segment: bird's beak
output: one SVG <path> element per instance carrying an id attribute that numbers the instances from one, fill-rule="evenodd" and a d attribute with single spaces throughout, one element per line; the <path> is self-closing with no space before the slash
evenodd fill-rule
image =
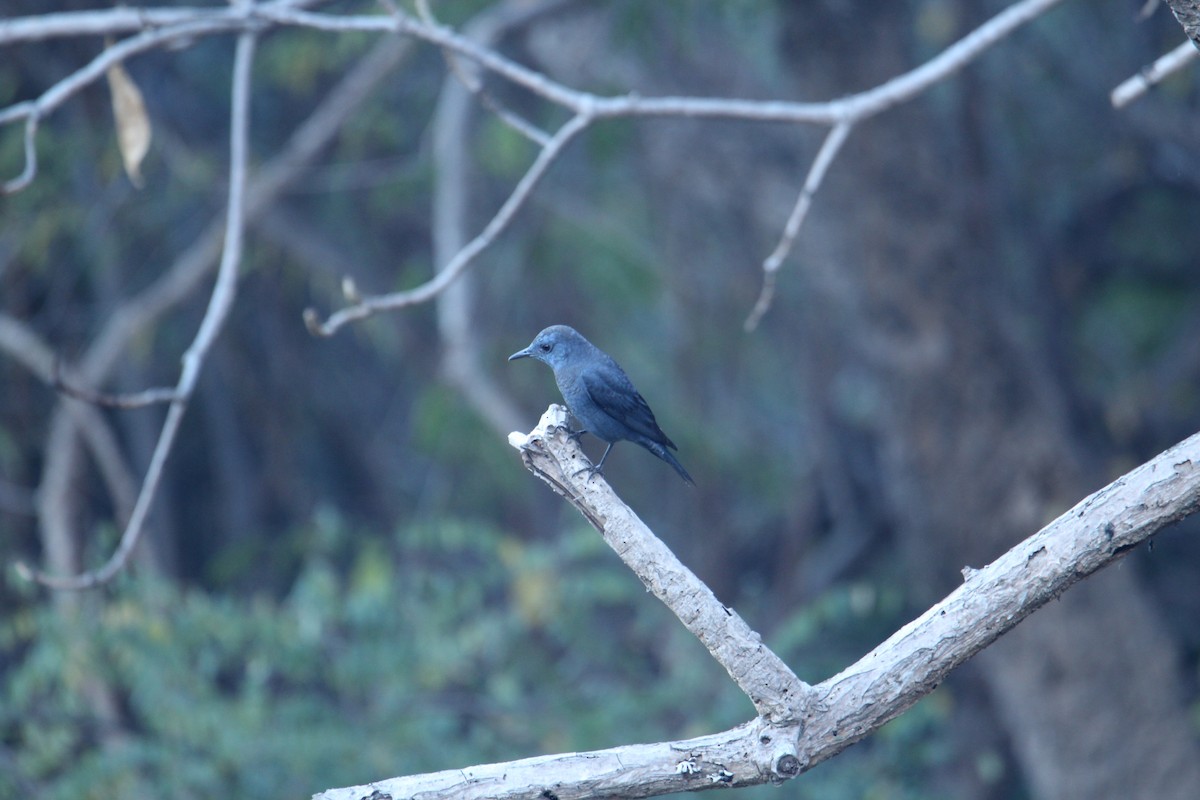
<path id="1" fill-rule="evenodd" d="M 515 353 L 508 357 L 509 361 L 520 359 L 520 358 L 531 357 L 533 354 L 529 348 L 526 348 Z"/>

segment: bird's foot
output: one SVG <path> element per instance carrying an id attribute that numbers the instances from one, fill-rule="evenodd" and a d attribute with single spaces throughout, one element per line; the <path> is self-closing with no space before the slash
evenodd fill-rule
<path id="1" fill-rule="evenodd" d="M 582 468 L 573 473 L 573 477 L 584 473 L 588 473 L 587 481 L 590 481 L 593 476 L 598 475 L 604 476 L 603 474 L 601 466 L 595 465 L 590 465 Z"/>
<path id="2" fill-rule="evenodd" d="M 565 429 L 567 437 L 575 442 L 579 442 L 582 436 L 589 432 L 585 429 L 573 430 L 567 425 Z"/>

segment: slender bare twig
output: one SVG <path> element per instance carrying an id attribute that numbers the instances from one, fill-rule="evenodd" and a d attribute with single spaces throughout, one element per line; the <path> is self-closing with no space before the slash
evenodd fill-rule
<path id="1" fill-rule="evenodd" d="M 37 163 L 33 140 L 39 120 L 91 83 L 101 78 L 112 65 L 120 63 L 131 56 L 160 46 L 166 42 L 223 29 L 227 27 L 208 21 L 183 23 L 167 29 L 150 31 L 123 41 L 105 49 L 86 66 L 60 81 L 35 100 L 22 102 L 0 110 L 0 126 L 21 118 L 26 121 L 25 142 L 25 163 L 21 174 L 0 186 L 5 194 L 26 188 L 36 175 Z"/>
<path id="2" fill-rule="evenodd" d="M 634 116 L 671 116 L 721 118 L 834 125 L 845 120 L 857 121 L 909 99 L 963 66 L 1016 29 L 1064 0 L 1023 0 L 1002 11 L 937 56 L 913 70 L 872 89 L 839 100 L 809 103 L 692 97 L 643 97 L 636 94 L 607 98 L 569 88 L 440 25 L 429 24 L 406 14 L 341 16 L 304 10 L 299 3 L 277 2 L 255 7 L 252 14 L 211 14 L 159 32 L 167 39 L 255 27 L 267 22 L 338 32 L 392 32 L 412 36 L 463 56 L 552 103 L 599 119 Z M 28 114 L 25 103 L 0 112 L 0 121 Z M 115 62 L 131 53 L 109 55 Z M 184 24 L 197 25 L 197 30 L 181 30 Z M 50 101 L 45 95 L 36 102 L 42 104 Z"/>
<path id="3" fill-rule="evenodd" d="M 66 395 L 90 404 L 114 408 L 131 409 L 172 402 L 180 397 L 176 387 L 151 388 L 135 393 L 116 394 L 100 392 L 74 383 L 64 376 L 60 359 L 55 359 L 50 384 L 57 390 Z"/>
<path id="4" fill-rule="evenodd" d="M 690 97 L 644 97 L 634 94 L 607 98 L 573 90 L 509 60 L 444 27 L 397 13 L 385 21 L 378 18 L 340 17 L 301 11 L 272 11 L 268 16 L 276 21 L 330 30 L 376 30 L 382 27 L 417 37 L 463 56 L 547 100 L 593 119 L 641 116 L 676 116 L 822 124 L 834 127 L 818 157 L 825 156 L 824 164 L 814 163 L 808 175 L 816 189 L 853 124 L 884 111 L 919 94 L 961 68 L 1017 28 L 1035 18 L 1063 0 L 1023 0 L 1002 11 L 926 63 L 875 88 L 837 100 L 819 103 L 801 103 Z M 458 269 L 446 280 L 444 272 L 420 287 L 400 293 L 371 297 L 341 310 L 322 325 L 312 308 L 305 312 L 305 321 L 313 332 L 327 336 L 347 322 L 433 298 L 458 275 Z M 746 324 L 752 329 L 770 306 L 779 264 L 794 242 L 796 236 L 785 231 L 781 245 L 764 263 L 764 286 Z M 797 232 L 813 196 L 803 192 L 792 215 Z M 473 251 L 460 265 L 467 266 L 477 253 Z"/>
<path id="5" fill-rule="evenodd" d="M 777 271 L 792 248 L 815 195 L 827 171 L 852 129 L 853 123 L 847 121 L 835 125 L 830 131 L 814 159 L 795 205 L 786 223 L 782 237 L 774 250 L 763 263 L 763 283 L 758 300 L 744 324 L 745 331 L 754 331 L 773 301 Z"/>
<path id="6" fill-rule="evenodd" d="M 60 405 L 53 416 L 39 491 L 39 523 L 49 563 L 66 572 L 78 569 L 63 543 L 71 538 L 73 496 L 68 479 L 76 452 L 72 438 L 79 430 L 97 462 L 116 507 L 118 525 L 125 526 L 134 504 L 136 487 L 130 471 L 119 456 L 120 451 L 105 418 L 88 405 L 68 400 Z M 298 179 L 371 93 L 412 49 L 409 40 L 390 38 L 380 41 L 331 91 L 295 131 L 278 154 L 260 169 L 247 186 L 244 215 L 248 224 Z M 224 220 L 218 216 L 157 280 L 125 302 L 113 313 L 89 347 L 76 373 L 81 379 L 95 385 L 104 381 L 126 350 L 128 343 L 191 293 L 221 258 Z M 26 362 L 41 378 L 49 383 L 54 355 L 50 346 L 43 346 L 40 361 Z M 31 354 L 28 336 L 12 340 L 19 361 Z M 5 332 L 4 315 L 0 315 L 0 334 Z M 0 350 L 7 338 L 0 336 Z"/>
<path id="7" fill-rule="evenodd" d="M 103 566 L 76 576 L 53 576 L 34 570 L 24 564 L 17 564 L 21 574 L 53 588 L 79 590 L 106 583 L 122 569 L 139 541 L 150 506 L 156 494 L 166 460 L 170 452 L 206 356 L 222 327 L 235 298 L 245 221 L 244 208 L 251 85 L 251 71 L 257 35 L 251 31 L 239 35 L 235 54 L 232 84 L 229 184 L 225 242 L 213 292 L 196 336 L 183 356 L 181 373 L 176 388 L 177 395 L 171 402 L 133 511 L 116 550 Z"/>
<path id="8" fill-rule="evenodd" d="M 569 142 L 592 122 L 592 115 L 585 113 L 579 113 L 562 126 L 543 149 L 496 214 L 480 233 L 458 252 L 434 278 L 408 291 L 350 299 L 354 304 L 331 315 L 325 322 L 321 322 L 317 310 L 310 308 L 305 311 L 304 318 L 310 331 L 319 336 L 329 336 L 347 323 L 368 317 L 381 311 L 397 309 L 429 301 L 440 293 L 485 249 L 503 232 L 536 185 Z"/>
<path id="9" fill-rule="evenodd" d="M 186 37 L 238 31 L 253 32 L 270 25 L 301 25 L 324 30 L 397 32 L 431 43 L 456 54 L 550 102 L 573 111 L 575 116 L 547 143 L 528 172 L 482 233 L 462 248 L 432 281 L 408 291 L 363 299 L 348 293 L 350 306 L 320 325 L 314 311 L 306 314 L 308 325 L 327 335 L 347 322 L 385 309 L 398 308 L 435 298 L 503 231 L 549 166 L 571 138 L 598 119 L 640 116 L 674 116 L 810 123 L 828 125 L 850 124 L 910 98 L 962 66 L 1006 34 L 1062 0 L 1024 0 L 1006 9 L 931 61 L 876 88 L 841 99 L 820 103 L 766 102 L 694 97 L 602 97 L 568 88 L 442 26 L 404 15 L 340 17 L 303 10 L 312 2 L 277 0 L 259 5 L 239 4 L 230 9 L 197 9 L 195 15 L 172 16 L 150 9 L 141 17 L 117 13 L 100 18 L 89 12 L 73 18 L 73 23 L 92 25 L 91 31 L 123 28 L 143 31 L 108 50 L 36 99 L 0 110 L 0 122 L 26 119 L 26 151 L 31 150 L 37 121 L 89 82 L 99 78 L 107 67 L 144 50 Z M 144 324 L 192 288 L 207 270 L 208 254 L 220 240 L 220 229 L 211 227 L 196 255 L 137 299 L 146 301 L 104 332 L 83 362 L 82 374 L 94 383 L 109 369 L 129 333 Z M 67 27 L 57 15 L 58 24 L 38 29 L 35 19 L 0 22 L 0 41 L 62 34 Z M 36 170 L 36 161 L 30 156 L 17 183 L 27 183 Z M 259 207 L 255 200 L 270 193 L 247 196 L 247 216 Z M 799 200 L 792 218 L 804 219 Z M 786 248 L 795 237 L 785 232 Z"/>
<path id="10" fill-rule="evenodd" d="M 199 20 L 226 21 L 229 26 L 226 30 L 239 30 L 256 9 L 245 8 L 238 4 L 230 4 L 224 7 L 190 7 L 136 8 L 124 6 L 104 9 L 50 13 L 0 20 L 0 46 L 21 42 L 46 40 L 66 37 L 118 35 L 181 24 Z M 275 0 L 262 4 L 267 7 L 281 6 L 298 8 L 316 6 L 329 0 Z"/>
<path id="11" fill-rule="evenodd" d="M 605 98 L 569 88 L 478 44 L 444 26 L 428 24 L 404 14 L 389 16 L 341 16 L 291 9 L 263 8 L 259 16 L 274 22 L 330 31 L 390 31 L 415 37 L 471 59 L 483 67 L 550 102 L 579 113 L 586 111 L 597 119 L 637 116 L 673 116 L 703 118 L 720 118 L 833 125 L 846 120 L 857 121 L 912 98 L 957 71 L 1006 36 L 1065 0 L 1021 0 L 991 18 L 931 60 L 877 87 L 838 100 L 806 103 L 694 97 L 646 97 L 636 94 Z"/>
<path id="12" fill-rule="evenodd" d="M 120 43 L 129 49 L 141 37 L 177 38 L 185 24 L 198 26 L 185 35 L 199 35 L 223 30 L 256 27 L 266 23 L 303 26 L 320 30 L 393 32 L 412 36 L 468 59 L 519 86 L 588 120 L 638 116 L 675 116 L 806 123 L 836 126 L 843 123 L 854 123 L 909 99 L 960 68 L 1016 29 L 1063 0 L 1023 0 L 1003 10 L 930 61 L 875 88 L 837 100 L 815 103 L 687 97 L 648 98 L 635 95 L 607 98 L 570 89 L 443 26 L 407 15 L 394 7 L 390 15 L 339 16 L 305 10 L 300 2 L 266 3 L 242 14 L 210 15 L 172 28 L 170 33 L 151 31 Z M 428 284 L 406 292 L 369 298 L 340 311 L 322 325 L 311 308 L 304 316 L 310 328 L 326 336 L 348 321 L 360 319 L 382 310 L 399 308 L 431 299 L 462 271 L 457 269 L 444 272 Z M 44 114 L 57 97 L 48 92 L 32 105 L 21 104 L 0 112 L 0 120 Z M 773 293 L 775 269 L 764 272 L 764 289 L 750 318 L 762 317 Z M 458 262 L 465 268 L 491 240 L 478 238 L 467 245 Z M 94 61 L 86 77 L 78 72 L 58 86 L 83 84 L 100 65 Z M 500 210 L 509 216 L 518 209 L 507 204 Z M 108 56 L 117 61 L 131 55 L 132 51 Z M 543 148 L 543 155 L 552 148 L 554 137 Z M 129 25 L 128 16 L 119 21 Z"/>
<path id="13" fill-rule="evenodd" d="M 140 53 L 159 48 L 169 43 L 212 34 L 260 29 L 265 25 L 257 16 L 258 7 L 248 3 L 236 3 L 226 9 L 116 9 L 111 12 L 77 12 L 15 19 L 0 22 L 0 44 L 72 34 L 110 34 L 132 30 L 144 31 L 106 48 L 86 65 L 55 84 L 34 100 L 16 103 L 0 110 L 0 126 L 21 119 L 26 121 L 25 140 L 25 164 L 20 174 L 0 185 L 0 194 L 14 193 L 26 188 L 36 175 L 37 161 L 34 139 L 39 121 L 84 88 L 103 77 L 108 69 Z M 264 8 L 292 9 L 314 4 L 319 0 L 275 0 Z"/>
<path id="14" fill-rule="evenodd" d="M 131 472 L 122 454 L 115 435 L 107 420 L 93 408 L 81 403 L 70 402 L 65 404 L 67 413 L 82 435 L 105 483 L 116 510 L 116 516 L 122 523 L 127 520 L 133 506 L 134 482 Z M 22 322 L 0 312 L 0 351 L 7 353 L 40 379 L 48 383 L 53 383 L 54 371 L 58 368 L 57 359 L 51 347 L 29 327 Z M 48 494 L 44 485 L 38 494 Z M 59 426 L 52 422 L 52 431 Z M 47 462 L 55 460 L 48 456 Z"/>
<path id="15" fill-rule="evenodd" d="M 481 104 L 512 129 L 544 148 L 550 139 L 549 134 L 507 107 L 486 90 L 475 65 L 467 66 L 449 50 L 441 49 L 448 69 L 468 92 L 478 98 Z M 514 14 L 509 6 L 497 6 L 498 13 L 487 18 L 487 25 L 477 26 L 474 31 L 464 31 L 485 46 L 491 46 L 500 31 L 519 24 L 532 17 L 542 14 L 556 6 L 561 6 L 573 0 L 555 0 L 555 2 L 521 8 Z M 426 0 L 416 0 L 415 6 L 421 19 L 430 25 L 438 24 Z M 392 5 L 394 13 L 401 13 Z"/>
<path id="16" fill-rule="evenodd" d="M 23 145 L 24 165 L 20 174 L 0 185 L 0 194 L 11 194 L 22 190 L 30 184 L 36 175 L 37 170 L 36 135 L 38 124 L 38 116 L 30 114 L 26 120 Z"/>
<path id="17" fill-rule="evenodd" d="M 1133 76 L 1120 83 L 1110 94 L 1110 100 L 1114 108 L 1122 108 L 1147 93 L 1149 89 L 1170 75 L 1184 68 L 1200 55 L 1200 50 L 1189 40 L 1182 43 Z"/>

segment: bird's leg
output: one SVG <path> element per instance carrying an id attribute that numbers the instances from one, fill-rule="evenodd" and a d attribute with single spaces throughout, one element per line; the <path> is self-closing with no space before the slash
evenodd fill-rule
<path id="1" fill-rule="evenodd" d="M 615 442 L 609 442 L 606 449 L 599 462 L 593 469 L 593 474 L 601 472 L 605 461 Z"/>
<path id="2" fill-rule="evenodd" d="M 577 475 L 583 472 L 589 472 L 588 481 L 593 476 L 597 474 L 602 474 L 602 469 L 605 461 L 615 442 L 610 442 L 600 460 L 596 465 L 585 467 L 575 473 Z"/>

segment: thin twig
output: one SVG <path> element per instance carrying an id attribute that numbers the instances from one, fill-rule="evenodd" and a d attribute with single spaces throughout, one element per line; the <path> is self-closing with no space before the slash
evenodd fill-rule
<path id="1" fill-rule="evenodd" d="M 20 18 L 0 22 L 0 44 L 75 34 L 112 34 L 136 29 L 144 32 L 107 47 L 90 62 L 53 85 L 35 100 L 19 102 L 0 110 L 0 126 L 21 119 L 26 120 L 25 141 L 25 163 L 22 173 L 0 185 L 0 194 L 11 194 L 26 188 L 36 176 L 37 162 L 34 138 L 39 121 L 80 91 L 104 76 L 109 68 L 139 54 L 175 41 L 233 31 L 255 31 L 265 26 L 257 17 L 259 8 L 249 3 L 237 3 L 225 9 L 115 9 L 110 12 L 77 12 Z M 320 0 L 276 0 L 260 8 L 287 10 L 316 4 Z"/>
<path id="2" fill-rule="evenodd" d="M 877 87 L 837 100 L 815 103 L 738 100 L 722 98 L 680 97 L 649 98 L 634 94 L 605 98 L 571 89 L 522 66 L 430 20 L 423 21 L 397 12 L 383 26 L 379 18 L 341 17 L 302 11 L 273 11 L 267 16 L 279 22 L 330 30 L 369 30 L 387 27 L 457 53 L 553 103 L 597 119 L 638 116 L 669 116 L 826 124 L 834 127 L 817 157 L 826 156 L 824 163 L 812 165 L 809 176 L 816 188 L 852 125 L 909 99 L 958 70 L 1019 27 L 1033 20 L 1063 0 L 1024 0 L 1000 12 L 926 63 Z M 305 321 L 313 332 L 327 336 L 345 323 L 379 312 L 429 300 L 451 282 L 440 276 L 410 292 L 375 297 L 353 304 L 321 324 L 315 310 L 306 310 Z M 750 330 L 758 323 L 773 297 L 778 265 L 767 269 L 765 263 L 763 289 L 745 325 Z M 812 200 L 812 193 L 802 194 L 789 220 L 797 231 Z M 796 236 L 785 231 L 778 252 L 780 262 L 793 245 Z M 473 249 L 461 263 L 464 268 L 478 253 Z M 467 248 L 488 245 L 477 238 Z"/>
<path id="3" fill-rule="evenodd" d="M 242 27 L 245 23 L 234 18 L 215 18 L 190 21 L 164 28 L 151 30 L 118 42 L 102 51 L 86 65 L 56 83 L 34 100 L 17 103 L 0 110 L 0 124 L 6 124 L 19 119 L 42 118 L 90 84 L 104 77 L 107 70 L 114 65 L 123 62 L 133 56 L 159 47 L 170 42 L 202 35 L 223 32 Z"/>
<path id="4" fill-rule="evenodd" d="M 100 471 L 121 523 L 127 520 L 133 505 L 134 481 L 109 423 L 94 407 L 69 401 L 64 408 L 78 429 Z M 0 352 L 5 352 L 44 382 L 52 383 L 57 360 L 52 348 L 25 323 L 0 312 Z M 43 498 L 47 492 L 44 481 L 38 492 Z M 47 457 L 47 465 L 55 459 Z"/>
<path id="5" fill-rule="evenodd" d="M 35 140 L 38 123 L 38 116 L 30 115 L 26 120 L 24 135 L 24 167 L 19 175 L 0 185 L 0 194 L 11 194 L 22 190 L 30 184 L 36 175 L 37 169 L 37 156 Z"/>
<path id="6" fill-rule="evenodd" d="M 317 310 L 310 308 L 304 312 L 305 323 L 314 335 L 330 336 L 347 323 L 365 318 L 379 312 L 397 309 L 429 301 L 451 284 L 507 227 L 534 188 L 569 142 L 593 121 L 591 114 L 580 113 L 563 125 L 543 149 L 496 214 L 482 231 L 456 254 L 434 278 L 412 289 L 400 292 L 360 298 L 321 322 Z"/>
<path id="7" fill-rule="evenodd" d="M 228 30 L 241 30 L 241 26 L 258 9 L 246 9 L 236 3 L 223 7 L 137 8 L 126 6 L 102 9 L 48 13 L 0 20 L 0 46 L 21 42 L 40 41 L 70 37 L 118 35 L 181 24 L 198 20 L 225 20 L 231 23 Z M 328 0 L 274 0 L 263 4 L 264 7 L 304 7 L 318 5 Z"/>
<path id="8" fill-rule="evenodd" d="M 449 70 L 469 93 L 477 98 L 483 106 L 489 110 L 500 120 L 518 133 L 544 148 L 550 139 L 549 134 L 511 110 L 486 90 L 478 74 L 478 68 L 465 66 L 451 51 L 443 48 L 441 52 Z M 415 6 L 421 19 L 430 25 L 438 24 L 426 0 L 416 0 Z M 491 46 L 491 36 L 482 43 L 486 46 Z"/>
<path id="9" fill-rule="evenodd" d="M 798 235 L 801 226 L 811 206 L 812 200 L 820 186 L 829 167 L 851 131 L 853 123 L 846 121 L 836 125 L 831 129 L 814 159 L 795 205 L 786 223 L 782 237 L 774 250 L 763 263 L 763 283 L 759 298 L 744 324 L 745 331 L 749 332 L 755 329 L 770 306 L 774 295 L 776 276 L 781 264 L 790 252 Z"/>
<path id="10" fill-rule="evenodd" d="M 124 409 L 133 409 L 153 405 L 173 402 L 180 397 L 177 387 L 163 387 L 147 389 L 139 392 L 116 394 L 100 392 L 71 382 L 63 374 L 61 360 L 56 358 L 54 362 L 51 383 L 52 387 L 66 395 L 93 405 Z"/>
<path id="11" fill-rule="evenodd" d="M 836 125 L 856 122 L 911 98 L 960 68 L 1014 30 L 1063 0 L 1024 0 L 1003 10 L 928 62 L 873 89 L 838 100 L 816 103 L 736 100 L 720 98 L 676 97 L 645 98 L 635 94 L 606 98 L 573 90 L 513 61 L 429 19 L 425 21 L 405 14 L 392 3 L 390 16 L 338 16 L 302 10 L 300 3 L 277 2 L 256 8 L 253 18 L 211 17 L 205 23 L 232 26 L 269 22 L 333 31 L 390 31 L 416 37 L 442 48 L 452 63 L 452 51 L 549 101 L 574 111 L 577 118 L 596 119 L 636 116 L 672 116 L 739 119 Z M 453 266 L 429 283 L 409 292 L 373 297 L 353 304 L 321 324 L 316 311 L 308 310 L 304 317 L 311 331 L 328 336 L 341 325 L 381 311 L 427 301 L 444 288 L 493 238 L 481 234 L 452 262 Z M 748 328 L 756 324 L 773 296 L 776 270 L 766 271 L 762 293 L 747 321 Z M 554 137 L 544 143 L 542 154 L 553 151 Z M 510 216 L 518 209 L 507 203 L 500 211 Z M 536 141 L 544 140 L 536 130 L 524 130 Z M 794 238 L 784 234 L 789 249 Z M 509 199 L 526 197 L 515 192 Z M 479 82 L 466 80 L 468 88 Z M 45 94 L 37 103 L 47 102 Z"/>
<path id="12" fill-rule="evenodd" d="M 381 41 L 334 87 L 301 125 L 296 128 L 279 153 L 259 169 L 250 181 L 245 191 L 245 216 L 248 223 L 258 216 L 309 167 L 318 154 L 327 146 L 351 115 L 411 49 L 404 41 L 390 38 Z M 92 383 L 100 383 L 121 358 L 128 343 L 171 307 L 184 299 L 220 259 L 224 220 L 216 216 L 205 230 L 161 277 L 137 295 L 123 303 L 91 345 L 82 361 L 81 376 Z"/>
<path id="13" fill-rule="evenodd" d="M 123 41 L 105 49 L 88 64 L 57 83 L 35 100 L 15 104 L 0 111 L 0 125 L 22 119 L 26 121 L 25 138 L 25 165 L 20 175 L 0 185 L 1 193 L 10 194 L 26 188 L 36 176 L 37 162 L 34 139 L 38 123 L 45 116 L 78 92 L 103 76 L 110 67 L 138 53 L 155 48 L 167 42 L 226 28 L 207 21 L 180 24 L 167 29 L 150 31 Z"/>
<path id="14" fill-rule="evenodd" d="M 181 374 L 176 387 L 177 395 L 171 403 L 134 508 L 117 548 L 107 562 L 99 568 L 74 576 L 52 576 L 33 569 L 24 564 L 17 565 L 20 575 L 56 589 L 80 590 L 104 584 L 121 571 L 138 543 L 168 457 L 206 356 L 221 329 L 235 298 L 245 220 L 244 209 L 252 65 L 257 35 L 246 31 L 239 36 L 235 55 L 232 85 L 229 184 L 225 243 L 214 289 L 196 337 L 183 356 Z"/>
<path id="15" fill-rule="evenodd" d="M 1200 50 L 1189 40 L 1184 42 L 1114 88 L 1110 95 L 1110 101 L 1114 108 L 1122 108 L 1147 93 L 1149 89 L 1170 75 L 1184 68 L 1200 55 Z"/>
<path id="16" fill-rule="evenodd" d="M 245 189 L 245 217 L 247 225 L 283 191 L 294 184 L 349 118 L 412 49 L 410 40 L 388 37 L 381 40 L 330 92 L 294 132 L 279 153 L 258 170 Z M 93 406 L 71 401 L 61 403 L 50 423 L 50 440 L 59 443 L 48 447 L 39 490 L 39 520 L 43 539 L 60 541 L 70 536 L 70 507 L 75 502 L 61 476 L 70 472 L 65 463 L 75 452 L 67 439 L 78 428 L 102 472 L 117 511 L 117 524 L 123 528 L 131 515 L 137 488 L 123 459 L 112 459 L 121 454 L 106 420 Z M 199 282 L 220 262 L 224 238 L 224 218 L 218 216 L 160 277 L 136 295 L 124 301 L 93 340 L 74 374 L 92 384 L 100 384 L 119 362 L 129 342 L 194 291 Z M 0 337 L 0 350 L 8 341 L 15 345 L 18 360 L 24 360 L 44 381 L 50 380 L 54 355 L 49 345 L 31 349 L 20 345 L 30 342 L 21 327 L 5 326 L 6 317 L 0 313 L 0 334 L 15 334 Z M 70 572 L 67 560 L 50 558 L 60 571 Z"/>

